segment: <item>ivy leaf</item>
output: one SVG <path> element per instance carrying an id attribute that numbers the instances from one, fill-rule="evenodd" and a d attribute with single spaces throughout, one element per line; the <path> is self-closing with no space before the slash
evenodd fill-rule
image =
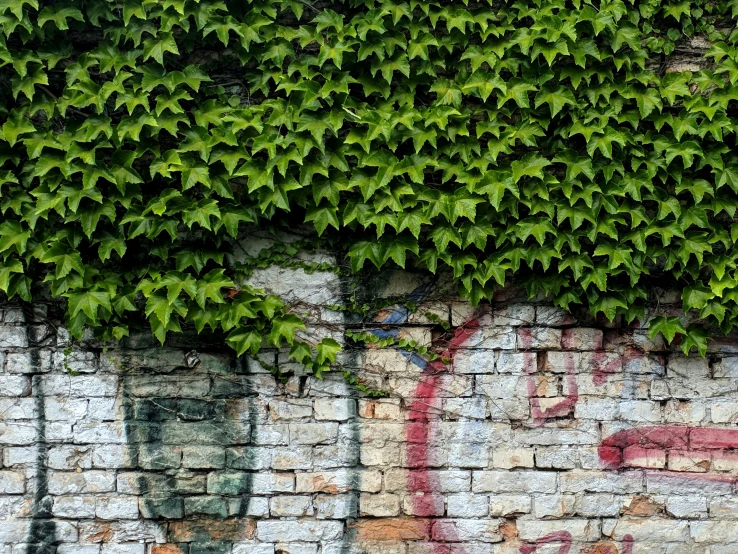
<path id="1" fill-rule="evenodd" d="M 649 337 L 654 338 L 658 333 L 662 334 L 668 343 L 671 343 L 677 334 L 686 334 L 686 330 L 679 317 L 666 317 L 660 316 L 653 319 L 649 324 Z"/>
<path id="2" fill-rule="evenodd" d="M 697 309 L 699 310 L 705 307 L 708 301 L 715 297 L 715 295 L 709 288 L 699 284 L 695 284 L 685 288 L 682 294 L 683 305 L 685 312 L 691 309 Z"/>
<path id="3" fill-rule="evenodd" d="M 690 351 L 694 346 L 700 356 L 705 357 L 707 350 L 707 343 L 709 336 L 705 328 L 699 325 L 690 325 L 685 334 L 680 345 L 682 351 L 686 356 Z"/>
<path id="4" fill-rule="evenodd" d="M 224 275 L 225 269 L 214 269 L 209 272 L 201 279 L 197 281 L 197 289 L 195 293 L 195 299 L 198 305 L 204 309 L 208 300 L 211 300 L 217 304 L 225 302 L 221 290 L 224 288 L 234 288 L 235 286 L 232 280 Z"/>
<path id="5" fill-rule="evenodd" d="M 613 321 L 619 310 L 624 310 L 628 308 L 628 305 L 620 294 L 611 295 L 600 295 L 596 301 L 592 305 L 592 309 L 593 313 L 602 312 L 609 321 Z"/>
<path id="6" fill-rule="evenodd" d="M 522 158 L 521 160 L 512 162 L 511 166 L 512 170 L 512 177 L 515 182 L 519 181 L 525 176 L 543 179 L 544 177 L 543 169 L 552 163 L 547 159 L 535 152 L 531 152 Z"/>
<path id="7" fill-rule="evenodd" d="M 272 327 L 268 337 L 270 344 L 279 347 L 284 340 L 288 344 L 293 344 L 295 333 L 298 329 L 305 330 L 305 325 L 300 318 L 293 314 L 288 314 L 276 317 L 272 321 Z"/>
<path id="8" fill-rule="evenodd" d="M 100 307 L 109 312 L 112 311 L 110 300 L 110 293 L 103 291 L 88 290 L 83 292 L 70 292 L 63 295 L 68 297 L 70 314 L 73 319 L 80 311 L 85 314 L 93 325 L 98 324 L 98 311 Z"/>
<path id="9" fill-rule="evenodd" d="M 257 354 L 261 346 L 262 340 L 261 334 L 254 330 L 245 330 L 237 328 L 231 331 L 226 338 L 226 342 L 235 350 L 237 355 L 240 356 L 249 351 L 253 356 Z"/>
<path id="10" fill-rule="evenodd" d="M 340 227 L 337 212 L 337 207 L 332 205 L 331 206 L 317 207 L 317 206 L 309 208 L 306 213 L 305 222 L 312 221 L 319 235 L 322 235 L 329 224 L 339 231 Z"/>
<path id="11" fill-rule="evenodd" d="M 29 71 L 25 77 L 14 76 L 11 80 L 12 89 L 14 99 L 17 99 L 19 93 L 22 91 L 29 101 L 32 101 L 35 93 L 35 85 L 49 85 L 48 77 L 41 66 L 38 66 Z"/>
<path id="12" fill-rule="evenodd" d="M 25 229 L 18 221 L 7 220 L 0 225 L 0 253 L 6 258 L 10 250 L 14 250 L 17 254 L 21 255 L 25 253 L 27 242 L 31 236 L 31 231 Z"/>
<path id="13" fill-rule="evenodd" d="M 2 126 L 2 137 L 12 146 L 16 143 L 19 135 L 35 132 L 35 126 L 25 117 L 25 113 L 21 110 L 12 110 L 9 117 Z"/>
<path id="14" fill-rule="evenodd" d="M 145 61 L 151 58 L 155 59 L 158 63 L 163 65 L 164 61 L 164 53 L 169 52 L 176 55 L 179 55 L 179 51 L 176 43 L 171 33 L 160 32 L 157 36 L 144 40 L 143 45 L 143 60 Z"/>
<path id="15" fill-rule="evenodd" d="M 541 247 L 545 243 L 547 234 L 551 234 L 555 236 L 556 232 L 550 220 L 545 218 L 528 218 L 528 219 L 518 222 L 515 228 L 515 234 L 521 241 L 525 241 L 529 236 L 533 236 Z"/>
<path id="16" fill-rule="evenodd" d="M 555 89 L 547 87 L 542 88 L 537 94 L 535 98 L 535 107 L 537 108 L 544 104 L 548 104 L 551 112 L 551 117 L 555 117 L 566 105 L 576 105 L 576 102 L 572 92 L 567 88 L 563 86 L 559 86 Z"/>
<path id="17" fill-rule="evenodd" d="M 53 22 L 57 29 L 61 30 L 65 30 L 69 29 L 67 19 L 72 19 L 83 22 L 84 18 L 83 14 L 76 7 L 67 6 L 51 7 L 47 6 L 38 14 L 37 21 L 38 27 L 43 27 L 45 23 L 49 21 Z"/>
<path id="18" fill-rule="evenodd" d="M 327 363 L 335 363 L 337 356 L 341 349 L 340 344 L 335 340 L 331 338 L 323 338 L 316 346 L 317 353 L 316 358 L 316 362 L 320 365 L 324 365 Z"/>
<path id="19" fill-rule="evenodd" d="M 0 290 L 4 291 L 9 298 L 13 296 L 9 294 L 10 282 L 12 274 L 24 274 L 24 269 L 22 263 L 16 259 L 10 259 L 0 263 Z"/>

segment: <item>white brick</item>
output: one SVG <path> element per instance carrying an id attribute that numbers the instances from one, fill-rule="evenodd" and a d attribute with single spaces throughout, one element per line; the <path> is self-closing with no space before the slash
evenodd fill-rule
<path id="1" fill-rule="evenodd" d="M 556 491 L 557 474 L 553 472 L 533 471 L 474 471 L 472 490 L 476 492 L 514 493 L 521 492 L 544 493 L 551 493 Z"/>
<path id="2" fill-rule="evenodd" d="M 79 473 L 51 471 L 48 475 L 48 485 L 49 493 L 53 495 L 107 492 L 114 490 L 115 484 L 115 474 L 111 472 L 101 471 L 86 471 Z"/>
<path id="3" fill-rule="evenodd" d="M 667 497 L 666 504 L 666 512 L 676 518 L 683 519 L 694 519 L 707 517 L 708 503 L 706 497 L 702 496 L 690 495 L 685 496 L 677 495 Z"/>
<path id="4" fill-rule="evenodd" d="M 490 516 L 506 516 L 514 514 L 522 514 L 531 512 L 531 497 L 526 495 L 514 495 L 494 494 L 489 497 L 490 501 Z"/>
<path id="5" fill-rule="evenodd" d="M 138 498 L 133 496 L 116 496 L 112 497 L 97 497 L 96 514 L 98 518 L 110 520 L 127 519 L 135 519 L 139 517 L 138 502 Z"/>
<path id="6" fill-rule="evenodd" d="M 0 494 L 21 494 L 25 492 L 25 479 L 23 473 L 12 471 L 0 471 Z"/>
<path id="7" fill-rule="evenodd" d="M 397 494 L 384 493 L 382 494 L 361 494 L 359 503 L 360 509 L 360 515 L 376 517 L 391 517 L 400 515 L 400 498 Z"/>
<path id="8" fill-rule="evenodd" d="M 340 398 L 336 399 L 322 398 L 316 398 L 314 404 L 315 420 L 322 420 L 345 421 L 356 415 L 356 403 L 354 399 Z"/>
<path id="9" fill-rule="evenodd" d="M 517 527 L 520 539 L 527 541 L 534 541 L 539 538 L 555 532 L 566 531 L 571 534 L 573 541 L 589 541 L 599 538 L 600 535 L 599 524 L 597 520 L 576 519 L 563 519 L 542 521 L 529 519 L 526 517 L 517 518 Z"/>
<path id="10" fill-rule="evenodd" d="M 523 467 L 532 468 L 534 465 L 534 450 L 531 448 L 526 448 L 496 447 L 492 453 L 492 464 L 493 468 L 510 469 L 517 467 Z"/>
<path id="11" fill-rule="evenodd" d="M 559 518 L 573 514 L 574 510 L 575 499 L 574 495 L 565 495 L 552 494 L 548 495 L 533 495 L 533 512 L 537 518 L 541 519 L 554 517 Z"/>
<path id="12" fill-rule="evenodd" d="M 60 497 L 55 497 L 52 510 L 54 517 L 77 518 L 95 518 L 95 498 L 91 496 L 62 496 Z"/>
<path id="13" fill-rule="evenodd" d="M 29 377 L 21 375 L 0 375 L 0 396 L 16 398 L 17 397 L 30 395 L 31 391 L 31 381 Z"/>
<path id="14" fill-rule="evenodd" d="M 258 521 L 257 526 L 257 537 L 264 542 L 277 542 L 287 537 L 294 541 L 317 542 L 328 540 L 337 540 L 343 535 L 343 522 L 322 520 L 324 521 Z"/>
<path id="15" fill-rule="evenodd" d="M 110 543 L 106 544 L 102 543 L 101 554 L 145 554 L 146 545 L 143 543 L 118 543 L 114 544 Z"/>
<path id="16" fill-rule="evenodd" d="M 15 326 L 0 325 L 0 348 L 24 348 L 28 346 L 27 332 L 25 327 Z"/>
<path id="17" fill-rule="evenodd" d="M 296 516 L 313 516 L 312 498 L 308 496 L 274 496 L 269 501 L 269 506 L 270 512 L 273 517 Z"/>
<path id="18" fill-rule="evenodd" d="M 489 512 L 489 496 L 481 494 L 462 493 L 464 494 L 455 494 L 447 496 L 447 515 L 450 517 L 460 517 L 464 518 L 483 517 L 487 516 Z"/>

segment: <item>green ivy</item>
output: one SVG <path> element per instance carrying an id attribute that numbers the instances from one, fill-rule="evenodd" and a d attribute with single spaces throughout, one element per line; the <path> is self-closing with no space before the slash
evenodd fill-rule
<path id="1" fill-rule="evenodd" d="M 291 345 L 293 358 L 320 372 L 335 362 L 339 344 L 329 339 L 311 346 L 295 337 L 303 321 L 278 298 L 242 284 L 250 271 L 274 263 L 289 264 L 294 252 L 283 250 L 235 264 L 231 255 L 233 241 L 248 228 L 285 228 L 307 222 L 317 230 L 316 247 L 346 248 L 352 271 L 393 266 L 451 271 L 463 294 L 476 304 L 507 283 L 523 284 L 531 296 L 544 294 L 566 309 L 579 303 L 610 319 L 643 317 L 649 282 L 681 289 L 686 319 L 667 315 L 655 321 L 652 330 L 704 354 L 710 332 L 729 332 L 738 321 L 737 251 L 738 167 L 736 103 L 738 99 L 738 1 L 576 0 L 478 2 L 359 0 L 311 3 L 307 0 L 57 0 L 0 0 L 0 288 L 9 298 L 66 297 L 69 329 L 79 337 L 87 325 L 114 339 L 147 324 L 161 341 L 184 326 L 220 332 L 238 353 L 256 352 L 261 345 Z M 669 58 L 694 39 L 710 41 L 696 71 L 670 72 Z"/>

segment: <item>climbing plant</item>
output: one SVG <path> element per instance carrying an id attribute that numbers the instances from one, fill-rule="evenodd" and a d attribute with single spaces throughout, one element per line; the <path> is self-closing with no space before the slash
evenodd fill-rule
<path id="1" fill-rule="evenodd" d="M 9 298 L 48 295 L 66 298 L 68 325 L 76 337 L 90 326 L 106 337 L 123 338 L 132 327 L 148 325 L 160 340 L 186 326 L 220 331 L 239 354 L 267 345 L 292 344 L 292 357 L 322 372 L 335 358 L 339 345 L 328 338 L 313 348 L 294 336 L 302 321 L 278 298 L 250 287 L 242 278 L 255 268 L 278 262 L 284 250 L 234 261 L 233 241 L 248 228 L 282 229 L 306 222 L 315 228 L 314 247 L 345 248 L 352 272 L 395 266 L 452 272 L 463 294 L 475 303 L 490 297 L 495 288 L 514 282 L 567 308 L 579 304 L 608 317 L 642 318 L 649 282 L 655 278 L 680 290 L 687 318 L 663 317 L 653 320 L 652 331 L 703 353 L 711 332 L 729 332 L 738 321 L 737 259 L 738 155 L 736 140 L 738 89 L 738 1 L 578 0 L 470 2 L 377 0 L 310 1 L 306 0 L 0 0 L 0 288 Z M 688 45 L 705 46 L 684 65 L 669 63 Z"/>

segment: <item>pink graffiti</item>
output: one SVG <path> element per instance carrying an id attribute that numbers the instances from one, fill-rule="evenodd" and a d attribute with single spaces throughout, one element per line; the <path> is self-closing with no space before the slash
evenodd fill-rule
<path id="1" fill-rule="evenodd" d="M 444 512 L 444 499 L 439 494 L 441 489 L 437 474 L 429 470 L 432 464 L 430 441 L 433 425 L 430 414 L 438 397 L 438 392 L 442 375 L 448 374 L 446 365 L 439 359 L 428 363 L 415 390 L 415 397 L 409 408 L 408 420 L 404 427 L 407 441 L 407 463 L 412 469 L 408 472 L 407 485 L 415 515 L 422 516 L 442 516 Z M 478 319 L 472 319 L 456 330 L 447 347 L 440 352 L 440 357 L 453 359 L 459 349 L 464 345 L 479 326 Z M 443 542 L 460 542 L 455 526 L 435 524 L 433 528 L 433 539 L 441 542 L 433 544 L 434 554 L 445 554 L 448 550 Z"/>
<path id="2" fill-rule="evenodd" d="M 563 417 L 571 413 L 579 400 L 579 395 L 576 371 L 575 352 L 563 352 L 566 361 L 564 371 L 568 393 L 564 399 L 545 408 L 541 408 L 541 400 L 537 394 L 537 386 L 535 378 L 535 370 L 529 362 L 525 364 L 527 392 L 531 409 L 534 425 L 539 426 L 551 419 Z M 600 350 L 594 352 L 594 363 L 592 379 L 595 385 L 600 386 L 607 382 L 610 376 L 621 371 L 622 366 L 635 359 L 642 359 L 646 357 L 644 353 L 635 349 L 629 349 L 625 354 L 606 362 L 608 352 Z M 519 332 L 522 349 L 529 350 L 532 346 L 532 328 L 520 327 Z"/>
<path id="3" fill-rule="evenodd" d="M 533 543 L 526 543 L 519 548 L 520 554 L 532 554 L 537 551 L 540 547 L 551 544 L 560 543 L 559 549 L 557 554 L 568 554 L 572 545 L 572 535 L 567 531 L 556 531 L 538 539 Z M 624 535 L 622 543 L 622 554 L 632 554 L 634 543 L 634 538 L 630 535 Z"/>
<path id="4" fill-rule="evenodd" d="M 572 544 L 572 535 L 566 531 L 558 531 L 549 534 L 536 540 L 534 544 L 525 544 L 521 546 L 519 550 L 521 554 L 531 554 L 536 551 L 542 546 L 554 543 L 561 543 L 558 554 L 568 554 Z"/>
<path id="5" fill-rule="evenodd" d="M 541 408 L 540 399 L 537 394 L 537 387 L 534 374 L 535 370 L 530 366 L 533 364 L 525 364 L 527 392 L 535 425 L 541 425 L 550 419 L 567 415 L 574 407 L 578 401 L 578 389 L 573 358 L 572 355 L 571 362 L 566 365 L 565 372 L 569 394 L 565 399 L 544 409 Z M 526 350 L 531 348 L 532 344 L 532 328 L 519 328 L 519 335 L 521 339 L 521 346 Z"/>
<path id="6" fill-rule="evenodd" d="M 637 427 L 618 432 L 604 439 L 598 447 L 598 456 L 605 469 L 614 470 L 626 468 L 639 468 L 656 469 L 661 474 L 686 478 L 714 481 L 738 482 L 738 477 L 720 474 L 694 473 L 664 470 L 667 458 L 674 456 L 704 463 L 700 470 L 709 471 L 711 461 L 723 460 L 733 463 L 738 462 L 738 429 L 730 429 L 686 426 L 682 425 L 655 425 L 657 426 Z"/>

